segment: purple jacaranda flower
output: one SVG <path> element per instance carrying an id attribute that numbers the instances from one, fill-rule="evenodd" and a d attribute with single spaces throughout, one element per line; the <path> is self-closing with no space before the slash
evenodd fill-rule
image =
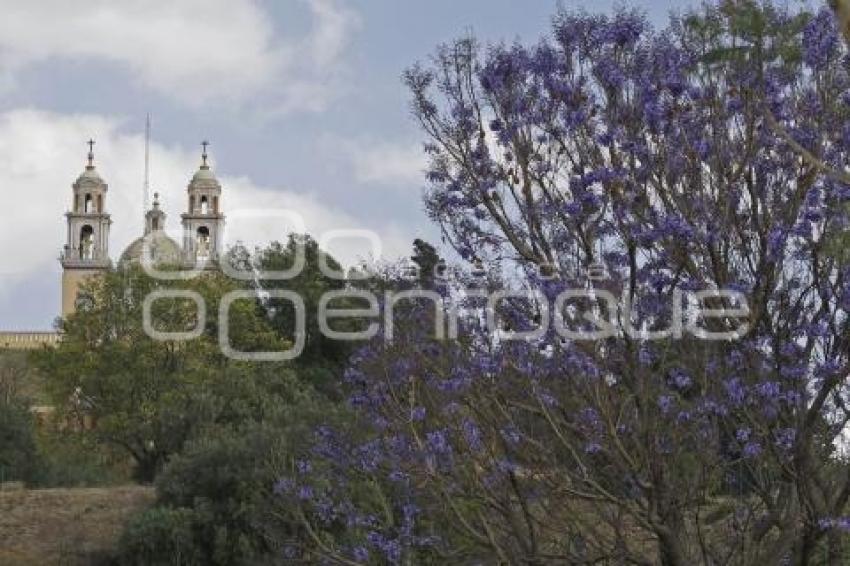
<path id="1" fill-rule="evenodd" d="M 711 154 L 712 148 L 711 144 L 708 140 L 702 139 L 694 143 L 694 148 L 699 157 L 704 160 L 709 158 Z"/>
<path id="2" fill-rule="evenodd" d="M 729 352 L 726 358 L 726 363 L 731 367 L 737 369 L 744 363 L 744 357 L 742 352 L 738 349 L 734 349 Z"/>
<path id="3" fill-rule="evenodd" d="M 816 375 L 820 377 L 829 377 L 834 375 L 840 371 L 842 365 L 837 359 L 831 359 L 818 365 L 815 371 Z"/>
<path id="4" fill-rule="evenodd" d="M 798 344 L 791 342 L 785 342 L 780 348 L 780 353 L 784 356 L 789 357 L 793 357 L 798 356 L 801 352 L 801 348 Z"/>
<path id="5" fill-rule="evenodd" d="M 469 419 L 464 419 L 462 426 L 462 431 L 465 440 L 470 449 L 477 452 L 483 448 L 482 435 L 480 430 L 473 420 Z"/>
<path id="6" fill-rule="evenodd" d="M 591 430 L 597 430 L 601 428 L 602 424 L 601 418 L 596 410 L 590 407 L 586 407 L 579 412 L 579 421 L 587 428 Z"/>
<path id="7" fill-rule="evenodd" d="M 355 561 L 362 562 L 367 562 L 369 559 L 369 550 L 362 546 L 357 546 L 352 550 L 352 555 Z"/>
<path id="8" fill-rule="evenodd" d="M 671 371 L 669 377 L 672 385 L 678 389 L 686 389 L 690 387 L 692 383 L 691 377 L 687 373 L 681 369 L 678 368 Z"/>
<path id="9" fill-rule="evenodd" d="M 754 458 L 760 455 L 762 451 L 762 446 L 757 442 L 752 441 L 746 443 L 743 448 L 742 453 L 745 458 Z"/>
<path id="10" fill-rule="evenodd" d="M 805 377 L 808 372 L 808 368 L 804 365 L 795 365 L 793 366 L 783 366 L 780 370 L 780 374 L 783 378 L 791 380 L 799 380 Z"/>
<path id="11" fill-rule="evenodd" d="M 823 530 L 838 530 L 846 533 L 850 531 L 850 517 L 836 517 L 834 518 L 823 518 L 818 521 L 818 526 Z"/>
<path id="12" fill-rule="evenodd" d="M 778 448 L 785 451 L 789 451 L 793 448 L 796 438 L 796 430 L 791 428 L 783 428 L 774 432 L 775 443 Z"/>
<path id="13" fill-rule="evenodd" d="M 279 479 L 274 485 L 273 489 L 274 495 L 283 495 L 291 493 L 295 487 L 295 482 L 288 478 Z"/>
<path id="14" fill-rule="evenodd" d="M 398 470 L 394 470 L 388 474 L 388 478 L 390 481 L 398 483 L 403 483 L 408 481 L 409 477 L 406 473 Z"/>
<path id="15" fill-rule="evenodd" d="M 519 469 L 516 463 L 510 460 L 506 459 L 500 459 L 496 462 L 496 466 L 499 471 L 504 474 L 513 474 L 517 473 Z"/>
<path id="16" fill-rule="evenodd" d="M 538 399 L 547 407 L 557 407 L 559 404 L 557 398 L 547 391 L 543 390 L 538 390 L 537 395 Z"/>
<path id="17" fill-rule="evenodd" d="M 313 499 L 314 495 L 313 487 L 307 486 L 301 486 L 298 491 L 298 499 L 305 501 Z"/>
<path id="18" fill-rule="evenodd" d="M 521 436 L 519 431 L 515 426 L 511 426 L 500 429 L 500 433 L 502 437 L 509 445 L 513 446 L 518 445 L 521 441 Z"/>
<path id="19" fill-rule="evenodd" d="M 834 15 L 831 9 L 824 6 L 805 28 L 803 36 L 804 58 L 807 65 L 816 70 L 823 70 L 832 58 L 838 53 L 840 39 Z"/>
<path id="20" fill-rule="evenodd" d="M 780 257 L 787 241 L 787 232 L 781 228 L 777 227 L 771 230 L 768 236 L 768 245 L 767 247 L 768 257 L 774 260 Z"/>
<path id="21" fill-rule="evenodd" d="M 767 401 L 778 401 L 782 392 L 779 382 L 770 381 L 758 384 L 755 387 L 757 394 Z"/>
<path id="22" fill-rule="evenodd" d="M 381 441 L 376 439 L 365 443 L 355 449 L 355 455 L 359 468 L 364 471 L 370 473 L 376 471 L 383 458 L 383 452 L 381 446 Z"/>
<path id="23" fill-rule="evenodd" d="M 452 450 L 445 430 L 438 430 L 436 431 L 428 432 L 426 436 L 429 450 L 435 454 L 447 454 Z"/>
<path id="24" fill-rule="evenodd" d="M 729 398 L 733 403 L 738 405 L 743 403 L 746 397 L 746 388 L 739 378 L 733 378 L 724 382 L 724 387 Z"/>

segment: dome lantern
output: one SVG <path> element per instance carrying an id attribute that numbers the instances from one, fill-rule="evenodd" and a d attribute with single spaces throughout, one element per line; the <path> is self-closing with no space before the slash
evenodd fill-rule
<path id="1" fill-rule="evenodd" d="M 122 253 L 119 264 L 126 267 L 131 264 L 140 264 L 144 261 L 149 261 L 156 265 L 179 265 L 182 257 L 182 251 L 179 245 L 164 232 L 167 214 L 160 208 L 159 193 L 155 193 L 151 209 L 145 214 L 145 229 L 144 236 L 133 241 Z"/>

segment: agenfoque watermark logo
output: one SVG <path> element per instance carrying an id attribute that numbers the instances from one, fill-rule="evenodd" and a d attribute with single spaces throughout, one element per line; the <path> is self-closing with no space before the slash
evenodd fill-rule
<path id="1" fill-rule="evenodd" d="M 471 313 L 435 290 L 420 288 L 374 292 L 349 284 L 376 275 L 367 267 L 346 272 L 329 265 L 326 254 L 319 254 L 319 270 L 326 278 L 348 282 L 345 288 L 326 292 L 319 298 L 314 312 L 308 312 L 306 299 L 295 291 L 282 289 L 262 289 L 262 282 L 293 280 L 308 266 L 304 242 L 292 240 L 293 262 L 286 270 L 262 271 L 253 266 L 237 265 L 231 254 L 222 254 L 215 266 L 222 274 L 237 281 L 258 283 L 258 289 L 238 289 L 222 296 L 217 313 L 208 313 L 206 301 L 199 292 L 188 289 L 162 289 L 151 292 L 143 302 L 143 329 L 149 337 L 158 341 L 183 342 L 202 337 L 210 316 L 217 316 L 219 347 L 224 355 L 232 360 L 258 362 L 281 362 L 296 359 L 303 353 L 306 343 L 308 317 L 315 317 L 320 334 L 330 340 L 353 342 L 380 338 L 387 341 L 394 340 L 397 310 L 404 304 L 426 303 L 433 308 L 434 336 L 437 340 L 456 340 L 460 337 L 461 317 Z M 478 305 L 476 309 L 489 334 L 500 342 L 544 340 L 552 336 L 575 342 L 599 341 L 626 337 L 637 340 L 680 340 L 686 337 L 707 341 L 732 341 L 744 337 L 749 330 L 750 311 L 747 296 L 740 291 L 728 289 L 709 289 L 694 291 L 673 290 L 669 295 L 669 321 L 665 329 L 649 329 L 646 324 L 634 324 L 635 307 L 627 295 L 618 296 L 598 285 L 609 277 L 605 265 L 593 264 L 582 273 L 587 283 L 581 288 L 563 289 L 553 297 L 538 289 L 489 289 L 464 287 L 444 265 L 438 265 L 429 280 L 452 286 L 452 296 Z M 237 350 L 231 342 L 231 309 L 238 301 L 288 302 L 294 315 L 293 342 L 287 350 L 275 352 L 245 352 Z M 159 300 L 189 300 L 195 308 L 195 328 L 177 332 L 158 330 L 154 320 L 154 306 Z M 368 244 L 368 257 L 380 259 L 383 253 L 382 240 L 376 232 L 365 229 L 334 229 L 318 235 L 320 250 L 329 250 L 334 242 Z M 189 281 L 207 271 L 209 258 L 199 258 L 194 266 L 177 270 L 161 271 L 152 258 L 149 236 L 145 240 L 141 263 L 147 276 L 164 281 Z M 301 215 L 291 210 L 239 210 L 230 216 L 249 220 L 277 221 L 288 226 L 292 233 L 306 233 L 305 224 Z M 522 301 L 535 307 L 534 326 L 523 330 L 508 330 L 499 312 L 506 301 Z M 358 330 L 339 330 L 339 323 L 346 320 L 359 323 Z M 553 266 L 540 266 L 540 271 L 552 278 Z M 713 325 L 721 329 L 709 329 L 711 320 L 723 323 Z"/>

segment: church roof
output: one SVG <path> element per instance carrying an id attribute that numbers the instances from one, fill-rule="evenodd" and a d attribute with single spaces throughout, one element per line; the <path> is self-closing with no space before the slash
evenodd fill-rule
<path id="1" fill-rule="evenodd" d="M 102 183 L 102 179 L 97 171 L 95 167 L 87 167 L 80 175 L 77 180 L 78 183 L 85 181 L 93 181 L 98 183 Z"/>
<path id="2" fill-rule="evenodd" d="M 88 144 L 89 146 L 89 152 L 87 157 L 88 161 L 84 171 L 78 177 L 75 185 L 88 184 L 96 184 L 100 185 L 104 184 L 103 181 L 95 167 L 94 162 L 94 157 L 93 148 L 95 143 L 94 140 L 89 140 Z"/>
<path id="3" fill-rule="evenodd" d="M 194 175 L 190 183 L 190 188 L 219 188 L 220 184 L 212 170 L 207 166 L 201 166 Z"/>
<path id="4" fill-rule="evenodd" d="M 220 184 L 215 175 L 210 168 L 208 161 L 207 147 L 210 143 L 206 141 L 201 143 L 203 147 L 202 162 L 198 170 L 194 175 L 189 185 L 190 190 L 194 188 L 220 188 Z"/>
<path id="5" fill-rule="evenodd" d="M 144 237 L 141 237 L 135 240 L 125 249 L 120 258 L 119 265 L 126 265 L 132 263 L 141 263 L 145 249 L 145 241 L 147 240 L 150 250 L 145 256 L 151 258 L 154 264 L 161 265 L 176 265 L 180 263 L 182 258 L 182 251 L 180 246 L 171 238 L 161 231 L 155 231 Z"/>

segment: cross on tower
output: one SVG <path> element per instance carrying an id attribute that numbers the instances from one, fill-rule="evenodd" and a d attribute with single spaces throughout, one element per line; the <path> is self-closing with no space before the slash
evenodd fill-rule
<path id="1" fill-rule="evenodd" d="M 205 168 L 207 165 L 207 157 L 208 159 L 207 151 L 207 147 L 211 144 L 206 140 L 205 140 L 201 142 L 203 149 L 202 155 L 203 165 Z"/>
<path id="2" fill-rule="evenodd" d="M 89 167 L 93 167 L 93 158 L 94 160 L 93 148 L 96 142 L 92 139 L 91 139 L 86 143 L 89 147 L 88 160 L 88 165 Z"/>

